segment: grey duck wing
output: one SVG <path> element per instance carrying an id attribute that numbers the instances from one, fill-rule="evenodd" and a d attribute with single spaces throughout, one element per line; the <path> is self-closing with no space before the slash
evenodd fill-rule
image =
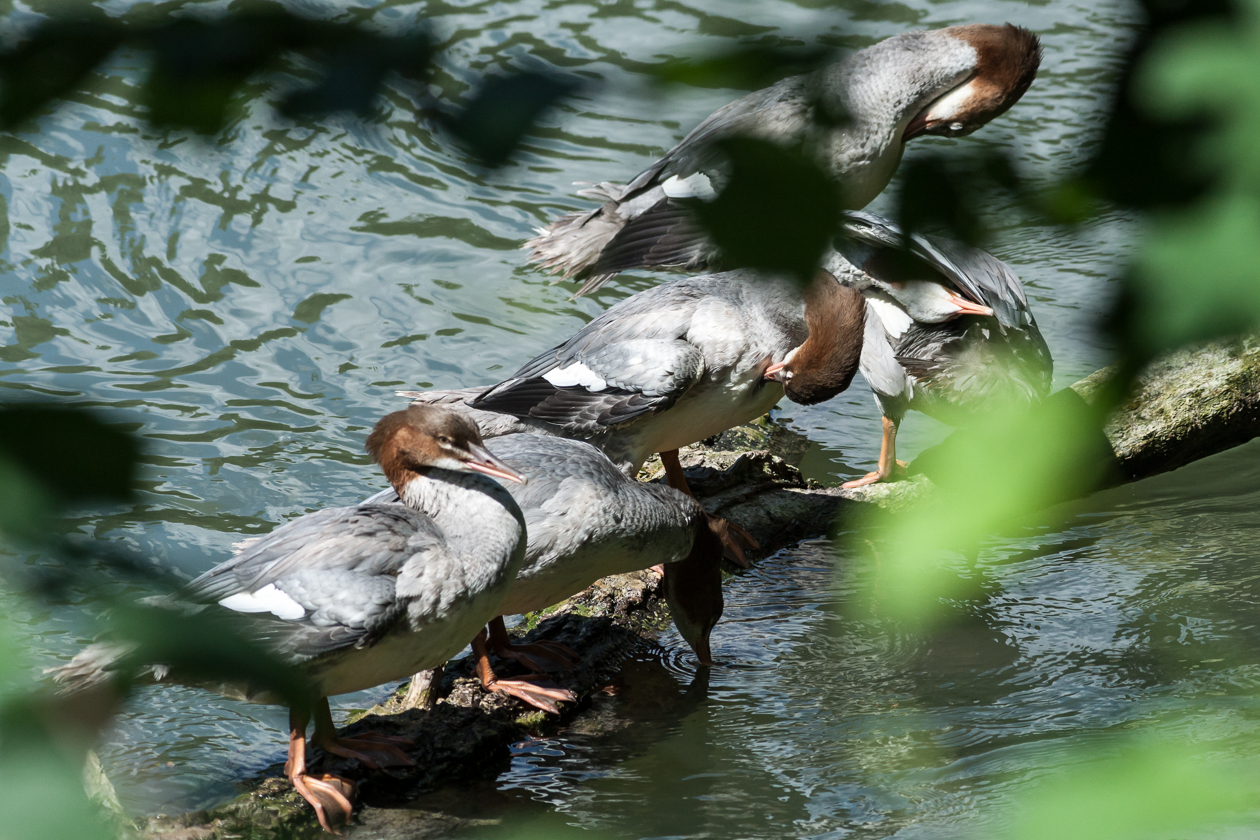
<path id="1" fill-rule="evenodd" d="M 178 593 L 179 599 L 218 604 L 237 613 L 255 614 L 251 634 L 300 660 L 343 648 L 367 646 L 389 630 L 406 610 L 395 598 L 395 580 L 403 565 L 420 555 L 445 553 L 445 539 L 430 517 L 399 504 L 368 502 L 352 507 L 326 509 L 301 517 L 248 545 L 238 556 L 202 575 Z"/>

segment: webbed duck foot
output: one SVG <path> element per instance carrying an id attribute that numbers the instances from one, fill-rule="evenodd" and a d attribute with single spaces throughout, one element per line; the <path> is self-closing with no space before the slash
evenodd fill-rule
<path id="1" fill-rule="evenodd" d="M 414 766 L 415 762 L 400 748 L 414 744 L 407 739 L 370 731 L 354 737 L 340 737 L 332 720 L 330 709 L 326 698 L 315 705 L 315 730 L 313 743 L 328 753 L 360 762 L 370 769 L 377 770 L 385 767 Z"/>
<path id="2" fill-rule="evenodd" d="M 547 713 L 556 715 L 560 713 L 558 702 L 573 702 L 577 699 L 574 693 L 555 684 L 538 675 L 532 675 L 505 679 L 494 678 L 487 682 L 483 680 L 483 687 L 486 691 L 505 693 Z"/>
<path id="3" fill-rule="evenodd" d="M 535 673 L 550 673 L 572 671 L 581 662 L 581 656 L 565 645 L 541 641 L 534 643 L 517 643 L 509 645 L 502 649 L 496 648 L 495 652 L 499 657 L 512 659 Z"/>
<path id="4" fill-rule="evenodd" d="M 887 470 L 879 469 L 868 473 L 861 478 L 846 482 L 841 485 L 842 489 L 850 489 L 888 481 L 895 477 L 903 476 L 908 465 L 906 462 L 898 460 L 895 467 Z"/>
<path id="5" fill-rule="evenodd" d="M 288 777 L 296 790 L 314 809 L 321 826 L 326 832 L 336 835 L 341 834 L 332 827 L 333 823 L 344 825 L 349 823 L 353 807 L 351 801 L 356 794 L 356 787 L 353 781 L 330 774 L 324 774 L 318 777 L 306 774 L 295 774 Z"/>
<path id="6" fill-rule="evenodd" d="M 558 702 L 573 702 L 577 698 L 573 692 L 554 684 L 539 676 L 525 676 L 502 680 L 496 676 L 489 662 L 488 630 L 483 628 L 472 642 L 472 648 L 476 663 L 476 670 L 484 689 L 488 691 L 505 693 L 549 714 L 559 714 Z M 497 637 L 506 637 L 506 630 L 502 622 L 502 617 L 498 617 L 490 623 Z"/>
<path id="7" fill-rule="evenodd" d="M 285 769 L 287 776 L 297 792 L 312 806 L 322 828 L 329 833 L 339 834 L 332 826 L 336 823 L 342 825 L 349 823 L 353 809 L 352 801 L 357 792 L 354 781 L 329 774 L 315 776 L 307 773 L 305 732 L 310 713 L 291 709 L 288 758 Z M 322 708 L 327 713 L 327 701 L 322 700 Z"/>
<path id="8" fill-rule="evenodd" d="M 389 736 L 366 733 L 361 736 L 353 738 L 334 738 L 317 740 L 317 745 L 327 753 L 358 761 L 370 769 L 377 770 L 384 767 L 415 766 L 415 761 L 400 748 L 400 744 L 411 745 L 403 739 L 395 739 Z"/>
<path id="9" fill-rule="evenodd" d="M 567 645 L 557 642 L 542 640 L 531 643 L 513 642 L 507 632 L 503 617 L 499 616 L 491 620 L 488 625 L 488 641 L 495 654 L 501 658 L 511 658 L 535 673 L 571 671 L 581 662 L 581 655 Z"/>

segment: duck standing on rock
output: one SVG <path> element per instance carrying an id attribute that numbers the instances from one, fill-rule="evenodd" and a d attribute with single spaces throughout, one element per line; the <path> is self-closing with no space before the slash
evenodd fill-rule
<path id="1" fill-rule="evenodd" d="M 665 597 L 678 630 L 704 665 L 711 665 L 710 633 L 723 612 L 721 563 L 724 556 L 720 521 L 711 520 L 694 499 L 668 486 L 636 481 L 621 473 L 600 450 L 585 442 L 535 434 L 513 434 L 489 440 L 488 447 L 501 462 L 531 477 L 529 483 L 504 485 L 522 509 L 529 536 L 524 560 L 501 607 L 503 615 L 522 614 L 548 608 L 584 590 L 598 579 L 663 564 Z M 489 649 L 502 658 L 512 658 L 535 672 L 565 670 L 577 664 L 572 650 L 550 642 L 512 644 L 501 615 L 493 619 L 472 645 L 479 675 L 486 690 L 505 692 L 549 713 L 558 713 L 555 702 L 575 699 L 568 691 L 530 679 L 502 680 L 495 675 L 489 660 Z"/>
<path id="2" fill-rule="evenodd" d="M 788 78 L 719 109 L 628 184 L 601 183 L 578 194 L 603 202 L 597 209 L 561 216 L 524 245 L 534 262 L 565 277 L 586 280 L 578 295 L 592 291 L 617 272 L 639 268 L 695 269 L 710 266 L 716 251 L 692 219 L 690 204 L 713 198 L 725 185 L 727 164 L 713 143 L 734 136 L 748 136 L 788 146 L 814 145 L 824 165 L 840 183 L 842 207 L 859 210 L 884 190 L 900 162 L 905 143 L 921 135 L 956 137 L 970 134 L 1017 103 L 1034 79 L 1042 56 L 1038 39 L 1028 30 L 1011 25 L 970 24 L 929 31 L 914 31 L 888 38 L 814 73 Z"/>
<path id="3" fill-rule="evenodd" d="M 804 405 L 823 402 L 848 388 L 861 357 L 866 303 L 861 293 L 838 283 L 832 275 L 821 271 L 804 287 L 794 278 L 736 271 L 693 278 L 683 278 L 634 294 L 601 314 L 566 341 L 529 362 L 508 379 L 492 387 L 451 392 L 401 392 L 419 402 L 438 404 L 469 413 L 486 435 L 534 429 L 555 435 L 586 440 L 599 447 L 627 476 L 634 476 L 652 453 L 660 453 L 670 486 L 691 495 L 678 458 L 678 449 L 755 419 L 785 396 Z M 744 564 L 742 547 L 729 534 L 725 542 L 733 560 Z M 755 548 L 753 539 L 735 527 L 736 535 Z"/>
<path id="4" fill-rule="evenodd" d="M 986 251 L 943 238 L 913 234 L 907 238 L 895 223 L 871 214 L 848 212 L 843 231 L 825 265 L 842 283 L 861 291 L 867 300 L 868 314 L 860 368 L 883 412 L 883 434 L 877 470 L 842 486 L 849 488 L 888 480 L 900 465 L 895 456 L 895 434 L 906 411 L 913 408 L 950 424 L 962 425 L 977 412 L 1004 402 L 1037 402 L 1050 393 L 1053 369 L 1051 354 L 1031 312 L 1022 285 L 1010 267 Z"/>
<path id="5" fill-rule="evenodd" d="M 201 575 L 164 603 L 172 608 L 211 604 L 240 620 L 240 632 L 300 669 L 314 686 L 315 743 L 326 751 L 374 766 L 412 762 L 393 742 L 382 736 L 341 739 L 334 726 L 326 697 L 367 689 L 441 664 L 462 649 L 501 608 L 527 547 L 524 518 L 513 498 L 493 478 L 522 483 L 525 478 L 487 451 L 474 424 L 452 411 L 414 405 L 380 419 L 366 443 L 402 502 L 369 501 L 349 507 L 329 508 L 299 517 L 245 547 L 237 556 Z M 307 772 L 305 733 L 311 711 L 291 708 L 287 773 L 296 790 L 311 804 L 325 830 L 350 818 L 354 782 L 332 775 L 314 776 Z M 106 680 L 131 651 L 118 644 L 90 646 L 54 674 L 67 690 L 82 690 Z M 234 697 L 266 703 L 275 700 L 249 684 L 204 686 Z M 181 682 L 181 675 L 155 664 L 143 675 L 152 682 Z"/>

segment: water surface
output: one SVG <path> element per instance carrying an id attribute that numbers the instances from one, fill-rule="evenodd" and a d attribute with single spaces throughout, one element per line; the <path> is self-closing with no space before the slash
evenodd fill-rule
<path id="1" fill-rule="evenodd" d="M 135 423 L 148 442 L 143 493 L 135 506 L 72 522 L 85 537 L 120 542 L 190 576 L 224 559 L 233 543 L 312 509 L 356 501 L 383 484 L 360 451 L 366 428 L 399 404 L 394 389 L 490 384 L 653 278 L 629 276 L 582 301 L 525 267 L 518 244 L 555 213 L 585 206 L 571 182 L 628 179 L 739 90 L 650 88 L 643 67 L 673 57 L 717 51 L 747 40 L 854 47 L 911 29 L 971 21 L 1016 22 L 1040 34 L 1047 54 L 1039 79 L 1017 107 L 972 138 L 1009 151 L 1035 186 L 1068 174 L 1096 140 L 1120 53 L 1132 37 L 1137 14 L 1125 3 L 634 0 L 577 3 L 519 2 L 358 4 L 343 13 L 389 27 L 429 15 L 447 47 L 436 83 L 449 95 L 462 96 L 487 69 L 556 67 L 588 78 L 585 94 L 548 114 L 516 164 L 486 172 L 414 114 L 401 90 L 384 97 L 373 120 L 285 121 L 267 103 L 293 79 L 265 79 L 249 89 L 225 133 L 211 139 L 146 126 L 140 101 L 143 58 L 121 54 L 69 103 L 20 136 L 0 139 L 0 296 L 0 384 L 13 399 L 36 395 L 89 403 Z M 1252 734 L 1254 661 L 1237 654 L 1254 639 L 1253 509 L 1260 450 L 1250 446 L 1157 480 L 1098 496 L 985 546 L 985 598 L 960 605 L 947 629 L 925 637 L 844 608 L 855 592 L 842 543 L 813 542 L 780 554 L 730 585 L 727 617 L 715 640 L 724 667 L 699 675 L 674 636 L 626 666 L 620 690 L 555 738 L 519 745 L 510 769 L 472 789 L 417 799 L 457 836 L 495 835 L 526 823 L 622 836 L 969 836 L 1002 820 L 1003 806 L 1102 733 L 1155 721 L 1172 733 L 1211 731 L 1224 742 Z M 140 811 L 186 810 L 232 794 L 235 781 L 282 757 L 284 711 L 240 705 L 192 690 L 166 686 L 140 694 L 101 752 L 127 804 Z M 1073 233 L 1031 221 L 1007 198 L 988 207 L 994 250 L 1024 278 L 1063 386 L 1109 361 L 1093 325 L 1131 248 L 1131 219 L 1108 210 Z M 878 410 L 860 385 L 823 407 L 786 406 L 776 416 L 812 442 L 803 467 L 813 476 L 847 477 L 867 471 L 878 452 Z M 74 600 L 51 610 L 14 610 L 42 665 L 71 654 L 93 631 Z M 900 438 L 909 456 L 946 435 L 946 427 L 912 415 Z M 957 144 L 933 139 L 915 145 L 918 155 Z M 10 23 L 30 23 L 28 7 L 13 6 Z M 371 701 L 371 695 L 341 698 L 343 709 Z"/>

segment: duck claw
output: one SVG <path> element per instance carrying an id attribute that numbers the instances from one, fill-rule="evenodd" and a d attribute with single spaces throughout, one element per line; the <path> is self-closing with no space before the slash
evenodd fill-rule
<path id="1" fill-rule="evenodd" d="M 889 481 L 896 475 L 904 474 L 907 466 L 905 462 L 898 460 L 896 466 L 887 470 L 879 469 L 868 473 L 860 478 L 846 482 L 841 485 L 841 489 L 851 489 Z"/>

